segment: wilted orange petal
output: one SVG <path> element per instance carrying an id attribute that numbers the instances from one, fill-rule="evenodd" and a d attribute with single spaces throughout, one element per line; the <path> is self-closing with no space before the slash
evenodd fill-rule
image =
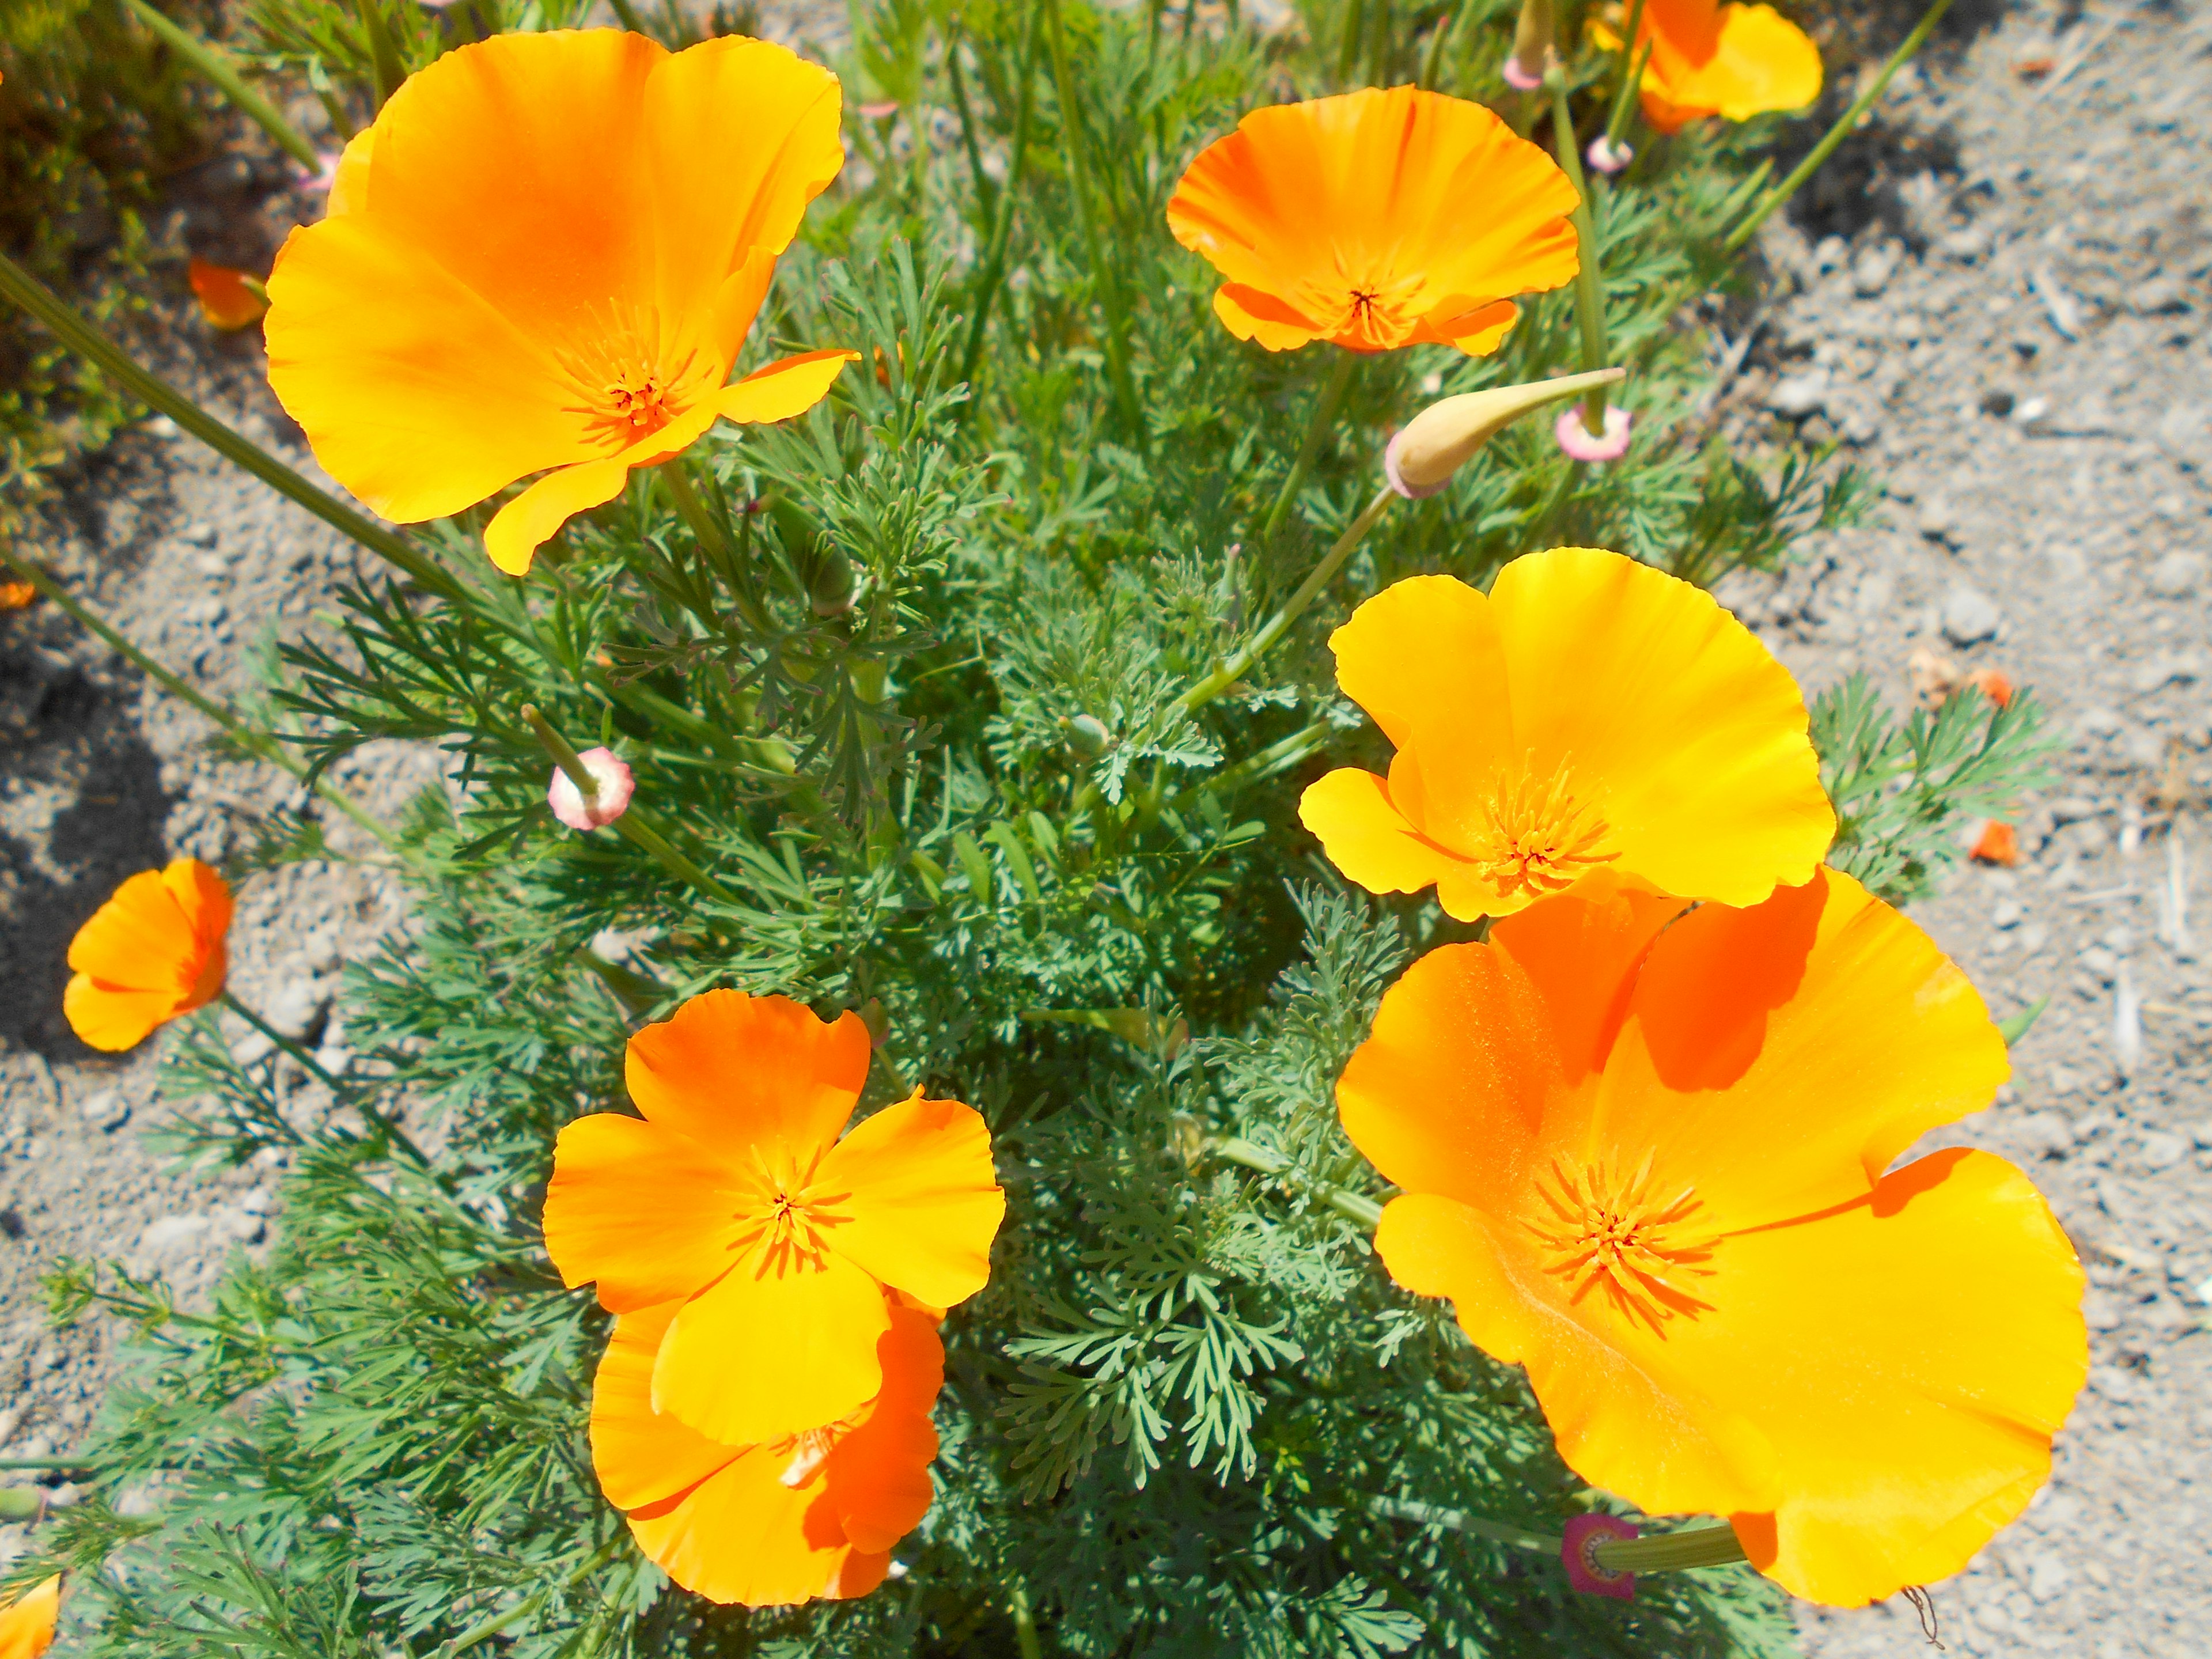
<path id="1" fill-rule="evenodd" d="M 884 1290 L 866 1271 L 831 1250 L 806 1261 L 788 1249 L 769 1252 L 757 1246 L 708 1289 L 681 1305 L 661 1345 L 653 1376 L 654 1406 L 713 1439 L 732 1444 L 763 1441 L 820 1426 L 848 1415 L 878 1392 L 882 1378 L 876 1343 L 888 1323 Z"/>
<path id="2" fill-rule="evenodd" d="M 1978 861 L 2007 866 L 2017 866 L 2021 855 L 2015 827 L 1998 818 L 1984 819 L 1975 830 L 1970 848 L 1970 857 Z"/>
<path id="3" fill-rule="evenodd" d="M 1995 707 L 2001 709 L 2008 707 L 2014 696 L 2014 689 L 2010 678 L 2002 671 L 1995 668 L 1984 668 L 1973 671 L 1966 676 L 1967 683 L 1978 688 Z"/>
<path id="4" fill-rule="evenodd" d="M 62 1577 L 55 1574 L 32 1588 L 0 1611 L 0 1659 L 35 1659 L 51 1646 L 57 1620 Z"/>
<path id="5" fill-rule="evenodd" d="M 857 1014 L 847 1011 L 832 1022 L 817 1019 L 805 1006 L 780 996 L 750 997 L 732 990 L 714 990 L 690 999 L 668 1020 L 647 1026 L 629 1039 L 626 1080 L 632 1098 L 647 1118 L 708 1146 L 736 1147 L 771 1144 L 788 1147 L 800 1164 L 811 1164 L 850 1116 L 867 1075 L 872 1051 L 866 1026 Z"/>
<path id="6" fill-rule="evenodd" d="M 830 1236 L 830 1247 L 883 1283 L 939 1309 L 950 1307 L 980 1291 L 989 1277 L 989 1249 L 1006 1210 L 1005 1196 L 995 1182 L 988 1126 L 975 1110 L 955 1100 L 923 1100 L 918 1090 L 912 1097 L 866 1118 L 830 1150 L 812 1178 L 811 1190 L 841 1194 L 836 1206 L 844 1218 Z"/>
<path id="7" fill-rule="evenodd" d="M 11 580 L 0 580 L 0 611 L 11 611 L 28 608 L 39 598 L 38 590 L 27 582 Z"/>
<path id="8" fill-rule="evenodd" d="M 239 331 L 260 320 L 270 304 L 258 283 L 246 272 L 194 258 L 188 264 L 188 281 L 209 323 L 222 331 Z"/>
<path id="9" fill-rule="evenodd" d="M 544 1205 L 544 1226 L 547 1251 L 570 1286 L 597 1281 L 599 1301 L 611 1311 L 627 1313 L 698 1292 L 726 1270 L 739 1237 L 738 1208 L 756 1201 L 759 1177 L 746 1165 L 743 1144 L 709 1146 L 653 1123 L 604 1112 L 579 1118 L 561 1130 Z"/>

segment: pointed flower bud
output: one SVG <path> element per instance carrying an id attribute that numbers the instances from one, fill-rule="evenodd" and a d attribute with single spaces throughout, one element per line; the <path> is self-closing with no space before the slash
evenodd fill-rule
<path id="1" fill-rule="evenodd" d="M 598 746 L 577 757 L 598 787 L 589 800 L 566 772 L 556 766 L 548 793 L 548 802 L 556 818 L 572 829 L 587 832 L 613 822 L 626 811 L 635 787 L 631 769 L 608 749 Z"/>
<path id="2" fill-rule="evenodd" d="M 1515 420 L 1546 404 L 1623 380 L 1626 372 L 1618 368 L 1450 397 L 1425 409 L 1393 437 L 1385 453 L 1384 469 L 1390 488 L 1407 499 L 1420 499 L 1440 491 L 1456 471 L 1498 432 Z"/>
<path id="3" fill-rule="evenodd" d="M 1554 28 L 1553 0 L 1524 0 L 1516 26 L 1513 48 L 1501 68 L 1506 84 L 1525 93 L 1540 88 L 1553 49 Z"/>

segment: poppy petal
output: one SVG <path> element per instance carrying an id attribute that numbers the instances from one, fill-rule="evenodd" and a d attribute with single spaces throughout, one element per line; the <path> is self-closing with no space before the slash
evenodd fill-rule
<path id="1" fill-rule="evenodd" d="M 933 1502 L 934 1490 L 929 1469 L 939 1445 L 932 1412 L 943 1384 L 944 1351 L 934 1317 L 894 1304 L 889 1328 L 878 1345 L 884 1373 L 883 1388 L 857 1426 L 839 1439 L 825 1462 L 823 1477 L 848 1539 L 862 1553 L 887 1552 L 920 1523 Z"/>
<path id="2" fill-rule="evenodd" d="M 1520 319 L 1520 307 L 1510 301 L 1501 301 L 1465 310 L 1455 307 L 1441 315 L 1432 314 L 1421 329 L 1419 338 L 1433 343 L 1451 344 L 1470 356 L 1487 356 L 1495 351 Z"/>
<path id="3" fill-rule="evenodd" d="M 859 359 L 856 352 L 831 349 L 786 358 L 761 368 L 717 394 L 716 409 L 724 418 L 743 422 L 766 422 L 792 418 L 808 410 L 824 398 L 847 363 Z"/>
<path id="4" fill-rule="evenodd" d="M 0 1659 L 37 1659 L 52 1644 L 58 1619 L 62 1577 L 58 1574 L 47 1577 L 0 1610 Z"/>
<path id="5" fill-rule="evenodd" d="M 325 218 L 360 210 L 366 207 L 369 167 L 375 139 L 374 125 L 362 130 L 347 142 L 331 170 L 331 182 L 325 199 Z"/>
<path id="6" fill-rule="evenodd" d="M 713 1439 L 732 1444 L 765 1441 L 821 1426 L 848 1415 L 879 1390 L 883 1376 L 876 1343 L 890 1322 L 881 1286 L 867 1273 L 833 1251 L 802 1262 L 788 1251 L 757 1248 L 713 1285 L 681 1305 L 660 1346 L 653 1377 L 653 1406 Z"/>
<path id="7" fill-rule="evenodd" d="M 781 1482 L 792 1454 L 764 1445 L 745 1448 L 714 1474 L 676 1497 L 633 1510 L 627 1517 L 641 1549 L 678 1583 L 711 1601 L 757 1607 L 794 1604 L 845 1594 L 842 1575 L 851 1550 L 832 1503 L 818 1480 L 793 1489 Z"/>
<path id="8" fill-rule="evenodd" d="M 642 152 L 653 211 L 656 293 L 664 318 L 697 314 L 713 301 L 732 269 L 756 250 L 773 259 L 793 241 L 806 207 L 837 176 L 845 158 L 840 135 L 841 90 L 836 76 L 772 41 L 728 35 L 659 60 L 643 88 Z M 738 339 L 718 343 L 724 364 L 733 359 Z"/>
<path id="9" fill-rule="evenodd" d="M 1664 891 L 1747 905 L 1762 901 L 1776 886 L 1808 881 L 1832 840 L 1835 824 L 1808 733 L 1808 717 L 1795 680 L 1762 643 L 1701 589 L 1606 550 L 1564 548 L 1514 561 L 1501 572 L 1489 595 L 1515 695 L 1512 739 L 1528 751 L 1537 777 L 1563 767 L 1595 790 L 1620 866 Z M 1468 724 L 1463 711 L 1451 726 L 1442 709 L 1431 720 L 1436 737 L 1418 745 L 1433 800 L 1442 792 L 1430 752 Z"/>
<path id="10" fill-rule="evenodd" d="M 460 511 L 533 471 L 583 458 L 605 447 L 582 413 L 581 394 L 555 359 L 493 303 L 369 213 L 350 212 L 291 233 L 267 283 L 273 306 L 264 325 L 270 385 L 331 476 L 380 514 L 404 524 Z"/>
<path id="11" fill-rule="evenodd" d="M 1346 878 L 1371 892 L 1416 892 L 1441 881 L 1462 860 L 1425 839 L 1395 805 L 1386 780 L 1358 769 L 1339 769 L 1315 781 L 1300 796 L 1299 816 L 1302 824 L 1320 841 L 1328 857 Z"/>
<path id="12" fill-rule="evenodd" d="M 881 1282 L 936 1307 L 950 1307 L 979 1291 L 988 1279 L 990 1245 L 1005 1213 L 1005 1195 L 995 1182 L 988 1127 L 979 1113 L 957 1100 L 925 1100 L 918 1091 L 908 1100 L 886 1108 L 854 1127 L 822 1159 L 808 1198 L 841 1218 L 830 1237 L 830 1248 Z"/>
<path id="13" fill-rule="evenodd" d="M 567 1285 L 596 1282 L 601 1306 L 624 1314 L 695 1293 L 729 1270 L 740 1236 L 736 1215 L 756 1200 L 759 1178 L 739 1161 L 744 1147 L 706 1144 L 661 1126 L 609 1112 L 580 1117 L 561 1130 L 543 1212 L 546 1248 Z"/>
<path id="14" fill-rule="evenodd" d="M 73 975 L 64 990 L 64 1013 L 75 1034 L 88 1046 L 107 1053 L 131 1049 L 179 1012 L 177 994 L 168 991 L 131 989 L 107 985 L 81 973 Z"/>
<path id="15" fill-rule="evenodd" d="M 1217 289 L 1212 304 L 1215 314 L 1234 337 L 1253 341 L 1270 351 L 1293 349 L 1311 343 L 1323 332 L 1320 325 L 1310 323 L 1285 301 L 1261 289 L 1240 283 L 1225 283 Z"/>
<path id="16" fill-rule="evenodd" d="M 1664 1145 L 1670 1159 L 1698 1171 L 1697 1188 L 1711 1224 L 1757 1225 L 1857 1198 L 1922 1133 L 1985 1108 L 2009 1073 L 2006 1048 L 1973 985 L 1919 927 L 1840 872 L 1823 871 L 1814 882 L 1747 911 L 1708 905 L 1686 916 L 1657 941 L 1645 963 L 1607 1083 L 1607 1132 L 1625 1146 Z"/>
<path id="17" fill-rule="evenodd" d="M 1480 592 L 1454 578 L 1438 575 L 1407 578 L 1363 603 L 1328 639 L 1342 691 L 1370 714 L 1395 746 L 1403 749 L 1413 744 L 1418 723 L 1432 708 L 1456 710 L 1476 756 L 1467 769 L 1482 771 L 1508 750 L 1515 705 L 1506 657 L 1488 601 Z M 1485 735 L 1492 728 L 1504 735 L 1492 741 Z"/>
<path id="18" fill-rule="evenodd" d="M 179 966 L 198 954 L 198 940 L 162 871 L 151 869 L 127 878 L 74 936 L 66 960 L 70 968 L 117 988 L 156 989 L 173 993 L 179 989 Z"/>
<path id="19" fill-rule="evenodd" d="M 2049 1476 L 2051 1444 L 2087 1376 L 2082 1269 L 2044 1200 L 2022 1172 L 1990 1154 L 1951 1148 L 1899 1169 L 1859 1202 L 1794 1224 L 1730 1237 L 1716 1260 L 1715 1310 L 1676 1335 L 1680 1370 L 1705 1380 L 1721 1407 L 1759 1419 L 1774 1445 L 1785 1498 L 1772 1512 L 1771 1542 L 1753 1564 L 1796 1594 L 1835 1606 L 1857 1606 L 1954 1575 L 1996 1531 L 2019 1516 Z M 1624 1462 L 1570 1459 L 1586 1478 L 1635 1498 L 1634 1454 Z"/>
<path id="20" fill-rule="evenodd" d="M 495 566 L 509 575 L 520 576 L 528 573 L 537 550 L 574 515 L 605 504 L 623 492 L 632 465 L 626 459 L 619 456 L 560 468 L 540 478 L 499 509 L 483 532 L 486 551 Z"/>
<path id="21" fill-rule="evenodd" d="M 799 1003 L 778 996 L 754 997 L 726 989 L 710 991 L 685 1002 L 669 1020 L 646 1026 L 629 1039 L 626 1079 L 631 1098 L 648 1120 L 741 1158 L 755 1146 L 788 1145 L 804 1166 L 811 1166 L 850 1116 L 866 1079 L 872 1052 L 866 1027 L 853 1012 L 824 1022 Z"/>
<path id="22" fill-rule="evenodd" d="M 671 1301 L 640 1310 L 617 1319 L 594 1378 L 589 1428 L 593 1464 L 606 1498 L 621 1509 L 635 1509 L 672 1498 L 726 1466 L 744 1449 L 708 1440 L 667 1413 L 653 1411 L 650 1383 L 658 1349 L 678 1304 Z"/>

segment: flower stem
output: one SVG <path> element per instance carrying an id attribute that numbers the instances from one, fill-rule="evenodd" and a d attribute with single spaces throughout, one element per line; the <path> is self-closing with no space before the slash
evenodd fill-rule
<path id="1" fill-rule="evenodd" d="M 471 595 L 459 580 L 416 546 L 316 487 L 307 478 L 208 414 L 161 379 L 141 367 L 14 261 L 0 254 L 0 296 L 14 301 L 131 394 L 289 499 L 398 567 L 419 586 L 451 600 L 466 601 Z"/>
<path id="2" fill-rule="evenodd" d="M 386 828 L 334 786 L 321 778 L 309 779 L 308 771 L 274 734 L 253 727 L 158 662 L 62 587 L 45 572 L 4 545 L 0 545 L 0 557 L 39 592 L 172 694 L 207 716 L 246 749 L 300 781 L 394 853 L 413 862 L 413 856 Z"/>
<path id="3" fill-rule="evenodd" d="M 1044 0 L 1043 10 L 1053 64 L 1060 129 L 1079 225 L 1094 280 L 1097 282 L 1107 324 L 1105 347 L 1109 374 L 1124 425 L 1133 440 L 1141 447 L 1145 437 L 1143 418 L 1128 362 L 1127 318 L 1118 276 L 1105 257 L 1091 189 L 1089 160 L 1082 128 L 1081 104 L 1073 85 L 1060 22 L 1059 0 Z"/>
<path id="4" fill-rule="evenodd" d="M 1278 643 L 1357 547 L 1395 498 L 1395 492 L 1385 484 L 1288 600 L 1244 648 L 1185 693 L 1180 706 L 1192 711 L 1215 699 L 1243 676 L 1259 658 Z"/>
<path id="5" fill-rule="evenodd" d="M 1724 1522 L 1629 1539 L 1603 1539 L 1595 1544 L 1591 1553 L 1598 1565 L 1608 1571 L 1651 1573 L 1727 1565 L 1747 1559 L 1732 1526 Z M 1531 1552 L 1558 1557 L 1564 1547 L 1564 1539 L 1486 1520 L 1460 1510 L 1413 1501 L 1377 1497 L 1368 1500 L 1368 1510 L 1377 1516 L 1449 1529 Z"/>
<path id="6" fill-rule="evenodd" d="M 988 247 L 978 276 L 960 378 L 972 388 L 982 352 L 989 314 L 1003 278 L 1015 209 L 1025 169 L 1033 96 L 1038 33 L 1038 8 L 1030 7 L 1024 24 L 1020 76 L 1007 180 L 995 204 Z"/>
<path id="7" fill-rule="evenodd" d="M 655 860 L 678 878 L 725 903 L 738 907 L 742 902 L 676 848 L 646 816 L 646 809 L 635 802 L 609 825 Z M 596 799 L 598 787 L 576 750 L 535 707 L 525 703 L 519 711 L 522 720 L 561 771 L 575 784 L 587 802 Z"/>
<path id="8" fill-rule="evenodd" d="M 1422 90 L 1433 90 L 1437 88 L 1449 43 L 1462 21 L 1478 3 L 1478 0 L 1462 0 L 1462 3 L 1446 14 L 1437 25 L 1421 70 L 1416 80 L 1416 86 Z"/>
<path id="9" fill-rule="evenodd" d="M 1577 303 L 1583 345 L 1583 369 L 1595 372 L 1607 365 L 1607 355 L 1599 265 L 1600 258 L 1588 183 L 1582 167 L 1564 75 L 1555 65 L 1547 75 L 1552 101 L 1555 142 L 1560 163 L 1578 198 L 1573 217 L 1580 248 L 1577 283 Z M 1595 438 L 1604 435 L 1607 400 L 1606 384 L 1593 384 L 1583 403 L 1584 430 Z"/>
<path id="10" fill-rule="evenodd" d="M 1346 88 L 1351 87 L 1357 67 L 1359 47 L 1364 29 L 1364 9 L 1362 0 L 1350 0 L 1345 9 L 1340 47 L 1339 81 Z"/>
<path id="11" fill-rule="evenodd" d="M 1916 54 L 1952 4 L 1952 0 L 1936 0 L 1865 90 L 1856 99 L 1820 142 L 1781 182 L 1773 186 L 1723 244 L 1723 252 L 1738 252 L 1771 214 L 1785 204 L 1856 128 L 1861 119 L 1881 95 L 1898 71 Z"/>
<path id="12" fill-rule="evenodd" d="M 1636 40 L 1647 0 L 1633 0 L 1626 23 L 1622 56 L 1623 76 L 1604 134 L 1607 148 L 1616 151 L 1625 132 L 1647 64 L 1656 44 L 1656 35 L 1638 52 Z"/>
<path id="13" fill-rule="evenodd" d="M 1241 1137 L 1210 1142 L 1207 1148 L 1219 1158 L 1267 1175 L 1291 1178 L 1338 1212 L 1370 1231 L 1380 1224 L 1383 1206 L 1373 1199 L 1309 1176 L 1285 1155 Z"/>
<path id="14" fill-rule="evenodd" d="M 178 25 L 144 0 L 124 0 L 127 8 L 139 21 L 193 66 L 240 111 L 258 125 L 277 146 L 313 172 L 320 173 L 322 163 L 313 147 L 270 101 L 247 82 L 227 52 Z"/>
<path id="15" fill-rule="evenodd" d="M 355 1110 L 425 1170 L 434 1168 L 429 1158 L 393 1120 L 351 1091 L 315 1059 L 301 1043 L 280 1032 L 226 988 L 218 994 L 218 1000 L 293 1059 L 331 1091 L 334 1098 Z"/>
<path id="16" fill-rule="evenodd" d="M 1346 394 L 1358 360 L 1355 353 L 1340 349 L 1339 358 L 1316 400 L 1306 432 L 1292 465 L 1261 527 L 1258 539 L 1261 547 L 1271 545 L 1305 480 Z"/>
<path id="17" fill-rule="evenodd" d="M 1042 1649 L 1024 1586 L 1017 1582 L 1011 1586 L 1010 1604 L 1016 1631 L 1018 1650 L 1021 1659 L 1042 1659 Z"/>

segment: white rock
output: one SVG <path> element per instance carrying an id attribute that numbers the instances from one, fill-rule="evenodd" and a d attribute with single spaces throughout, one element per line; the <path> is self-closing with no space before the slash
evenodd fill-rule
<path id="1" fill-rule="evenodd" d="M 2168 552 L 2154 564 L 2146 576 L 2146 585 L 2154 594 L 2168 599 L 2189 597 L 2203 576 L 2205 561 L 2201 554 L 2185 551 Z"/>
<path id="2" fill-rule="evenodd" d="M 1996 633 L 2001 618 L 1995 604 L 1978 590 L 1962 585 L 1953 588 L 1943 602 L 1941 621 L 1942 632 L 1955 645 L 1964 647 L 1988 640 Z"/>
<path id="3" fill-rule="evenodd" d="M 81 1116 L 90 1126 L 104 1132 L 112 1132 L 127 1121 L 131 1114 L 131 1104 L 118 1090 L 112 1088 L 97 1091 L 82 1102 L 78 1109 Z"/>
<path id="4" fill-rule="evenodd" d="M 2189 1144 L 2185 1136 L 2164 1131 L 2147 1131 L 2142 1135 L 2140 1151 L 2141 1160 L 2154 1170 L 2166 1170 L 2179 1163 L 2188 1154 Z"/>
<path id="5" fill-rule="evenodd" d="M 1766 395 L 1765 404 L 1769 410 L 1789 419 L 1804 419 L 1825 408 L 1830 381 L 1826 371 L 1814 370 L 1803 374 L 1786 376 L 1777 381 Z"/>
<path id="6" fill-rule="evenodd" d="M 138 1243 L 140 1249 L 155 1256 L 176 1258 L 191 1254 L 194 1246 L 210 1227 L 210 1218 L 204 1214 L 187 1213 L 161 1218 L 148 1225 L 141 1233 Z"/>

